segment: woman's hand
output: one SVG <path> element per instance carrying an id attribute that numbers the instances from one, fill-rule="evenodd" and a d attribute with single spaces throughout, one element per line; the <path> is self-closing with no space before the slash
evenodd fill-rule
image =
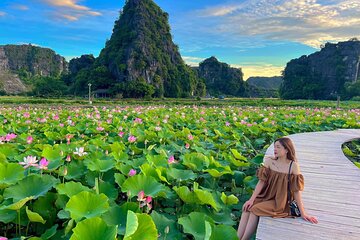
<path id="1" fill-rule="evenodd" d="M 317 218 L 313 216 L 310 216 L 306 214 L 302 215 L 302 218 L 306 221 L 317 224 L 318 222 Z"/>
<path id="2" fill-rule="evenodd" d="M 243 211 L 247 211 L 252 207 L 254 200 L 250 199 L 249 200 L 245 202 L 242 209 Z"/>

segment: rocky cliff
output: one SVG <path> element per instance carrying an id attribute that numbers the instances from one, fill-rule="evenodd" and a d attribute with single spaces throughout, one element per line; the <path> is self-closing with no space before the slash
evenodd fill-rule
<path id="1" fill-rule="evenodd" d="M 241 68 L 232 68 L 227 63 L 219 62 L 216 57 L 213 56 L 200 63 L 198 68 L 196 68 L 199 77 L 205 80 L 205 83 L 207 91 L 210 95 L 220 95 L 243 96 L 246 94 L 246 84 L 243 80 L 243 74 Z"/>
<path id="2" fill-rule="evenodd" d="M 197 80 L 195 75 L 190 68 L 186 66 L 179 53 L 178 48 L 173 42 L 168 21 L 168 14 L 164 12 L 151 0 L 128 0 L 115 24 L 111 38 L 106 42 L 106 46 L 101 52 L 96 62 L 97 65 L 105 65 L 117 83 L 134 81 L 145 82 L 152 85 L 161 92 L 166 96 L 173 97 L 185 97 L 193 95 L 197 85 Z"/>
<path id="3" fill-rule="evenodd" d="M 0 81 L 2 84 L 2 89 L 9 94 L 17 94 L 26 91 L 26 87 L 22 80 L 24 80 L 36 75 L 47 76 L 58 76 L 63 73 L 67 73 L 68 69 L 68 65 L 65 59 L 50 49 L 29 45 L 5 45 L 0 47 Z"/>
<path id="4" fill-rule="evenodd" d="M 284 72 L 284 81 L 280 88 L 280 97 L 287 99 L 305 98 L 314 99 L 334 99 L 337 95 L 341 95 L 344 91 L 344 86 L 345 82 L 354 82 L 358 80 L 360 76 L 359 72 L 360 56 L 360 41 L 355 39 L 345 42 L 340 42 L 336 44 L 332 43 L 328 43 L 319 51 L 308 56 L 303 56 L 297 59 L 291 60 L 287 65 Z"/>

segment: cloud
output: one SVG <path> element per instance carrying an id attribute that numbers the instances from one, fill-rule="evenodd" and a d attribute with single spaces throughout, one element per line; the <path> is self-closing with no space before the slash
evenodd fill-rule
<path id="1" fill-rule="evenodd" d="M 7 14 L 4 12 L 0 11 L 0 17 L 5 16 Z"/>
<path id="2" fill-rule="evenodd" d="M 235 64 L 231 64 L 231 67 L 241 68 L 244 75 L 244 79 L 246 80 L 250 77 L 258 76 L 267 77 L 277 76 L 281 76 L 281 72 L 284 70 L 284 66 L 276 66 L 271 64 L 265 63 L 253 64 L 255 63 L 248 63 L 250 64 L 239 65 Z"/>
<path id="3" fill-rule="evenodd" d="M 52 12 L 53 18 L 59 20 L 76 21 L 83 17 L 88 16 L 101 16 L 102 14 L 101 12 L 95 11 L 86 6 L 78 4 L 78 0 L 39 0 L 42 2 L 46 4 L 55 8 L 56 8 L 56 11 Z"/>
<path id="4" fill-rule="evenodd" d="M 15 4 L 11 6 L 12 8 L 18 10 L 25 11 L 29 10 L 29 7 L 25 5 L 17 4 Z"/>
<path id="5" fill-rule="evenodd" d="M 198 66 L 200 62 L 201 62 L 206 59 L 197 57 L 186 56 L 182 56 L 182 57 L 186 64 L 190 65 L 191 66 Z"/>
<path id="6" fill-rule="evenodd" d="M 234 34 L 239 37 L 250 37 L 259 36 L 267 40 L 282 41 L 286 40 L 300 43 L 317 48 L 322 44 L 328 41 L 343 41 L 355 37 L 360 36 L 360 1 L 356 0 L 247 0 L 240 4 L 235 4 L 221 5 L 210 8 L 206 8 L 197 12 L 199 18 L 216 19 L 215 25 L 209 30 L 224 34 Z"/>

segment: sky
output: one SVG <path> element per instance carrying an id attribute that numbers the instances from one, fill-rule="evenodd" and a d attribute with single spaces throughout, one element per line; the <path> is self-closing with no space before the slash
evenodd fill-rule
<path id="1" fill-rule="evenodd" d="M 169 21 L 174 42 L 179 46 L 180 52 L 185 62 L 190 65 L 195 66 L 207 58 L 215 55 L 220 61 L 242 69 L 245 79 L 251 76 L 273 76 L 280 75 L 286 64 L 292 59 L 313 53 L 319 50 L 321 45 L 327 42 L 334 42 L 345 41 L 355 37 L 360 38 L 360 0 L 203 0 L 154 0 L 163 10 L 169 14 Z M 125 3 L 125 0 L 0 0 L 0 45 L 11 44 L 31 44 L 50 48 L 68 60 L 86 54 L 98 55 L 105 43 L 111 36 L 114 23 Z"/>

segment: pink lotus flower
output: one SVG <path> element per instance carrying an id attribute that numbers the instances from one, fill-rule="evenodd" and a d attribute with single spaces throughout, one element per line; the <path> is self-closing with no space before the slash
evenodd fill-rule
<path id="1" fill-rule="evenodd" d="M 190 144 L 188 143 L 186 143 L 185 146 L 186 149 L 189 149 L 190 148 Z"/>
<path id="2" fill-rule="evenodd" d="M 8 238 L 4 237 L 0 237 L 0 240 L 8 240 Z"/>
<path id="3" fill-rule="evenodd" d="M 193 135 L 189 134 L 188 137 L 188 139 L 192 141 L 194 139 Z"/>
<path id="4" fill-rule="evenodd" d="M 128 141 L 131 143 L 135 142 L 137 139 L 135 136 L 130 135 L 128 138 Z"/>
<path id="5" fill-rule="evenodd" d="M 150 210 L 152 207 L 152 203 L 151 205 L 152 199 L 152 197 L 150 196 L 145 196 L 145 195 L 144 191 L 140 191 L 138 194 L 137 202 L 138 200 L 140 204 L 140 208 L 141 208 L 145 206 Z"/>
<path id="6" fill-rule="evenodd" d="M 128 174 L 130 177 L 136 175 L 137 172 L 135 171 L 137 170 L 131 169 Z"/>
<path id="7" fill-rule="evenodd" d="M 67 155 L 66 160 L 68 163 L 69 161 L 70 163 L 71 159 L 70 155 Z"/>
<path id="8" fill-rule="evenodd" d="M 121 131 L 121 132 L 118 133 L 118 135 L 122 138 L 123 137 L 125 133 Z"/>
<path id="9" fill-rule="evenodd" d="M 28 136 L 27 139 L 27 144 L 31 144 L 33 141 L 33 137 L 32 136 Z"/>
<path id="10" fill-rule="evenodd" d="M 139 118 L 135 118 L 134 123 L 142 124 L 142 119 Z"/>
<path id="11" fill-rule="evenodd" d="M 170 156 L 168 159 L 168 164 L 172 164 L 176 162 L 174 156 Z"/>
<path id="12" fill-rule="evenodd" d="M 105 130 L 104 129 L 103 127 L 97 127 L 96 130 L 101 131 Z"/>
<path id="13" fill-rule="evenodd" d="M 39 163 L 39 164 L 38 168 L 44 170 L 48 169 L 48 167 L 47 167 L 49 163 L 49 162 L 46 158 L 42 158 Z"/>
<path id="14" fill-rule="evenodd" d="M 18 136 L 16 134 L 12 133 L 8 134 L 5 136 L 5 141 L 9 141 L 7 142 L 11 141 L 11 140 L 16 138 Z"/>
<path id="15" fill-rule="evenodd" d="M 230 126 L 230 123 L 228 122 L 225 123 L 226 126 Z"/>
<path id="16" fill-rule="evenodd" d="M 59 116 L 57 115 L 56 114 L 53 118 L 53 120 L 59 120 Z"/>
<path id="17" fill-rule="evenodd" d="M 155 129 L 155 131 L 161 131 L 162 128 L 158 126 L 156 126 Z"/>
<path id="18" fill-rule="evenodd" d="M 19 164 L 24 166 L 25 169 L 31 166 L 37 167 L 38 165 L 37 161 L 38 163 L 38 161 L 35 156 L 28 156 L 23 158 L 23 162 L 19 162 Z"/>

